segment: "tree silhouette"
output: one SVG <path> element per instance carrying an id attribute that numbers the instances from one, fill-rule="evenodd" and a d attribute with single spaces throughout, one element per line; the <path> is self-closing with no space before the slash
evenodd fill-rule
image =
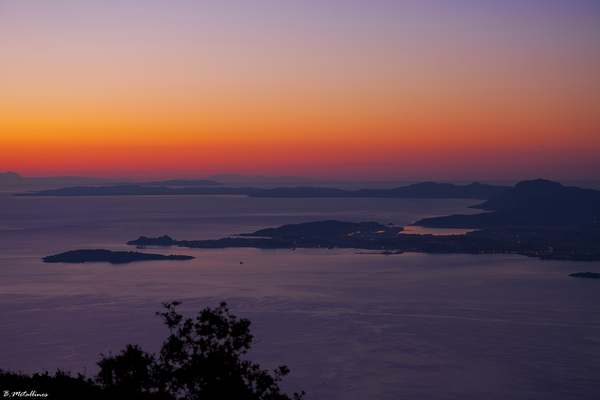
<path id="1" fill-rule="evenodd" d="M 261 369 L 259 365 L 243 358 L 253 343 L 253 335 L 249 332 L 250 321 L 230 314 L 225 301 L 213 309 L 207 307 L 201 311 L 195 319 L 189 318 L 185 319 L 175 309 L 181 302 L 163 303 L 166 312 L 157 312 L 170 330 L 170 335 L 163 344 L 158 357 L 146 353 L 138 345 L 129 345 L 116 356 L 104 356 L 98 364 L 101 369 L 96 378 L 97 383 L 110 393 L 114 399 L 216 399 L 292 400 L 287 394 L 281 392 L 278 384 L 290 370 L 285 366 L 280 366 L 271 373 L 267 370 Z M 304 392 L 293 394 L 293 399 L 298 400 L 303 398 Z"/>

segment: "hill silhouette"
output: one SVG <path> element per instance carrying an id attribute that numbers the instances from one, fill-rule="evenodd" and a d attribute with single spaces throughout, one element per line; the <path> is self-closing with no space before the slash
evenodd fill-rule
<path id="1" fill-rule="evenodd" d="M 496 211 L 504 209 L 508 209 L 535 196 L 551 196 L 560 195 L 565 188 L 560 183 L 542 179 L 528 180 L 519 182 L 511 189 L 494 197 L 479 205 L 469 206 L 472 208 L 482 209 L 486 211 Z M 572 187 L 568 190 L 576 196 L 574 189 L 577 191 L 586 190 Z"/>
<path id="2" fill-rule="evenodd" d="M 596 224 L 600 219 L 600 192 L 595 190 L 572 187 L 564 187 L 560 183 L 539 179 L 519 182 L 515 187 L 490 199 L 484 203 L 473 207 L 493 211 L 484 213 L 471 215 L 455 215 L 423 219 L 414 223 L 413 225 L 430 227 L 477 228 L 492 228 L 529 225 L 554 227 L 578 224 Z"/>
<path id="3" fill-rule="evenodd" d="M 225 184 L 212 180 L 204 179 L 206 180 L 174 180 L 160 181 L 144 182 L 140 182 L 139 185 L 152 186 L 193 186 L 191 187 L 198 186 L 222 186 Z"/>
<path id="4" fill-rule="evenodd" d="M 0 173 L 0 185 L 13 185 L 17 186 L 34 185 L 95 185 L 118 184 L 130 184 L 134 182 L 133 180 L 125 178 L 116 180 L 96 178 L 69 176 L 51 177 L 23 177 L 17 173 L 12 171 L 9 171 L 5 173 Z"/>
<path id="5" fill-rule="evenodd" d="M 362 231 L 365 232 L 384 232 L 393 229 L 396 233 L 402 229 L 397 228 L 393 228 L 374 222 L 368 222 L 356 223 L 332 220 L 294 224 L 289 224 L 281 226 L 277 228 L 269 228 L 263 229 L 247 234 L 241 234 L 238 236 L 257 237 L 291 237 L 314 236 L 347 235 Z"/>

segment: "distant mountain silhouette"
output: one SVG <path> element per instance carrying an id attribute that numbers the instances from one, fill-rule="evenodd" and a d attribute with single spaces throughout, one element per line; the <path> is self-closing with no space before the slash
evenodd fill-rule
<path id="1" fill-rule="evenodd" d="M 538 179 L 531 181 L 522 181 L 510 190 L 493 197 L 484 203 L 473 207 L 495 211 L 472 215 L 455 215 L 443 217 L 429 218 L 418 221 L 413 225 L 432 227 L 474 228 L 487 228 L 530 225 L 549 226 L 561 226 L 575 224 L 593 224 L 600 223 L 600 192 L 595 190 L 572 187 L 564 187 L 559 183 Z"/>
<path id="2" fill-rule="evenodd" d="M 505 192 L 512 188 L 509 186 L 501 186 L 482 184 L 478 182 L 474 182 L 468 185 L 462 186 L 446 183 L 424 182 L 393 189 L 365 189 L 356 191 L 356 197 L 382 197 L 405 198 L 441 198 L 488 199 L 501 193 Z"/>
<path id="3" fill-rule="evenodd" d="M 0 173 L 0 182 L 18 182 L 24 179 L 25 179 L 18 174 L 12 171 L 8 171 L 5 173 Z"/>
<path id="4" fill-rule="evenodd" d="M 133 180 L 126 178 L 125 179 L 113 180 L 98 178 L 79 177 L 71 176 L 49 177 L 23 177 L 13 171 L 9 171 L 5 173 L 0 173 L 0 185 L 4 184 L 17 185 L 37 185 L 41 184 L 46 185 L 89 185 L 96 184 L 100 185 L 105 184 L 111 184 L 130 183 L 134 182 Z"/>
<path id="5" fill-rule="evenodd" d="M 139 185 L 152 186 L 185 186 L 183 187 L 189 186 L 193 187 L 198 186 L 223 186 L 223 183 L 218 182 L 213 180 L 168 180 L 166 181 L 140 182 Z"/>
<path id="6" fill-rule="evenodd" d="M 244 195 L 252 197 L 291 198 L 394 198 L 456 198 L 484 200 L 512 188 L 505 186 L 497 186 L 474 183 L 464 186 L 459 186 L 451 184 L 427 182 L 394 189 L 365 189 L 354 191 L 330 188 L 321 188 L 305 187 L 265 189 L 248 187 L 244 188 L 235 188 L 221 187 L 217 188 L 205 187 L 191 187 L 179 188 L 153 187 L 134 185 L 127 185 L 96 187 L 75 187 L 14 194 L 18 196 L 93 196 L 144 195 Z"/>

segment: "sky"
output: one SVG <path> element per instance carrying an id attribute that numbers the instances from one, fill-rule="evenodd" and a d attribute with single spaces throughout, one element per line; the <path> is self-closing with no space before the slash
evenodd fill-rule
<path id="1" fill-rule="evenodd" d="M 248 175 L 296 175 L 320 179 L 363 180 L 449 180 L 600 179 L 600 3 L 596 0 L 414 0 L 194 1 L 123 0 L 111 2 L 87 0 L 0 0 L 0 172 L 14 171 L 24 176 L 52 176 L 65 175 L 144 179 L 200 178 L 220 173 Z"/>

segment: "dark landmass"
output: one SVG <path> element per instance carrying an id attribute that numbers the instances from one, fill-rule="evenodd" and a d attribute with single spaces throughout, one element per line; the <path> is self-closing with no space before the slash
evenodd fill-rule
<path id="1" fill-rule="evenodd" d="M 132 241 L 127 242 L 128 245 L 147 245 L 174 246 L 196 248 L 222 248 L 231 247 L 276 248 L 303 248 L 326 247 L 353 248 L 382 249 L 378 243 L 393 240 L 403 228 L 386 226 L 375 222 L 354 223 L 330 220 L 324 221 L 287 225 L 277 228 L 264 229 L 252 233 L 238 235 L 243 237 L 232 237 L 215 240 L 175 240 L 166 235 L 159 238 L 148 238 L 144 236 Z"/>
<path id="2" fill-rule="evenodd" d="M 485 200 L 511 189 L 509 186 L 498 186 L 473 183 L 469 185 L 461 186 L 445 183 L 426 182 L 393 189 L 363 189 L 354 191 L 330 188 L 299 187 L 293 188 L 281 188 L 265 189 L 248 187 L 244 188 L 212 187 L 186 187 L 182 188 L 152 187 L 137 185 L 126 185 L 95 187 L 86 187 L 82 186 L 25 193 L 16 193 L 15 196 L 108 196 L 131 195 L 243 195 L 251 197 L 274 198 L 321 198 L 325 197 L 336 198 L 454 198 Z"/>
<path id="3" fill-rule="evenodd" d="M 483 253 L 493 249 L 497 252 L 512 252 L 539 257 L 543 259 L 557 259 L 583 261 L 600 261 L 600 191 L 570 187 L 564 187 L 560 183 L 538 179 L 519 182 L 514 188 L 493 197 L 484 203 L 473 207 L 493 211 L 470 215 L 455 215 L 419 220 L 412 225 L 440 228 L 461 228 L 482 230 L 468 233 L 465 237 L 478 240 Z"/>
<path id="4" fill-rule="evenodd" d="M 541 179 L 537 179 L 535 180 L 523 181 L 519 182 L 511 189 L 503 193 L 497 195 L 483 203 L 478 205 L 470 206 L 472 208 L 481 209 L 487 211 L 495 211 L 508 209 L 535 196 L 539 196 L 552 195 L 561 191 L 564 187 L 559 183 Z"/>
<path id="5" fill-rule="evenodd" d="M 4 173 L 0 173 L 0 184 L 5 185 L 22 186 L 45 185 L 95 185 L 118 184 L 130 184 L 134 182 L 133 180 L 127 178 L 118 180 L 113 180 L 100 178 L 78 177 L 71 176 L 51 177 L 23 177 L 16 173 L 11 171 Z"/>
<path id="6" fill-rule="evenodd" d="M 168 236 L 153 238 L 141 237 L 126 244 L 131 245 L 143 245 L 174 246 L 196 248 L 216 248 L 247 247 L 267 249 L 279 248 L 283 249 L 308 248 L 350 248 L 383 251 L 383 255 L 399 251 L 431 253 L 504 254 L 516 254 L 545 259 L 584 261 L 600 261 L 600 227 L 592 226 L 586 229 L 573 230 L 569 228 L 542 229 L 528 228 L 519 228 L 499 230 L 480 230 L 461 235 L 438 236 L 432 235 L 411 235 L 401 234 L 403 228 L 380 224 L 375 222 L 353 223 L 329 220 L 309 223 L 285 225 L 278 228 L 263 229 L 252 233 L 215 240 L 175 240 Z"/>
<path id="7" fill-rule="evenodd" d="M 543 227 L 548 229 L 560 227 L 570 227 L 575 230 L 593 228 L 600 220 L 600 191 L 562 186 L 560 183 L 540 179 L 520 182 L 513 188 L 493 197 L 484 203 L 473 207 L 493 211 L 471 215 L 455 215 L 423 219 L 412 224 L 419 226 L 442 228 L 490 229 L 521 227 Z"/>
<path id="8" fill-rule="evenodd" d="M 461 186 L 447 184 L 423 183 L 390 190 L 365 190 L 351 191 L 323 188 L 285 188 L 267 189 L 245 188 L 177 188 L 132 186 L 79 187 L 20 194 L 38 196 L 48 195 L 61 196 L 161 194 L 196 194 L 245 195 L 255 197 L 314 197 L 473 198 L 468 196 L 489 196 L 496 191 L 486 202 L 475 207 L 492 211 L 473 215 L 457 215 L 419 220 L 413 225 L 441 228 L 480 229 L 463 235 L 438 236 L 432 235 L 400 235 L 403 228 L 371 222 L 353 223 L 332 220 L 282 226 L 215 240 L 175 240 L 168 236 L 156 238 L 141 237 L 127 244 L 141 246 L 151 245 L 202 248 L 251 247 L 264 249 L 283 248 L 352 248 L 382 251 L 386 254 L 396 251 L 435 253 L 502 254 L 519 254 L 543 259 L 585 261 L 600 261 L 600 191 L 563 186 L 559 183 L 539 180 L 519 182 L 514 188 L 476 184 Z"/>
<path id="9" fill-rule="evenodd" d="M 169 255 L 153 254 L 136 252 L 118 251 L 112 251 L 100 249 L 91 250 L 87 249 L 85 250 L 76 250 L 50 256 L 44 257 L 42 262 L 51 263 L 73 263 L 96 262 L 108 262 L 114 264 L 119 264 L 128 263 L 136 261 L 161 260 L 184 260 L 195 259 L 191 256 L 181 255 Z"/>
<path id="10" fill-rule="evenodd" d="M 173 246 L 193 248 L 225 248 L 246 247 L 261 248 L 265 249 L 274 248 L 290 248 L 292 245 L 288 242 L 282 242 L 270 239 L 262 238 L 253 239 L 233 238 L 232 237 L 213 240 L 176 240 L 166 235 L 158 238 L 149 238 L 142 236 L 138 239 L 127 242 L 128 245 L 145 246 Z"/>
<path id="11" fill-rule="evenodd" d="M 502 186 L 483 184 L 476 182 L 466 185 L 461 186 L 447 183 L 423 182 L 393 189 L 364 189 L 356 191 L 357 197 L 374 197 L 409 198 L 450 198 L 473 199 L 489 199 L 512 188 L 509 186 Z"/>
<path id="12" fill-rule="evenodd" d="M 275 228 L 262 229 L 252 233 L 240 234 L 239 236 L 251 237 L 288 238 L 295 240 L 304 236 L 324 237 L 346 235 L 360 234 L 360 231 L 367 232 L 396 234 L 404 229 L 400 227 L 394 228 L 374 222 L 353 223 L 334 220 L 323 221 L 295 224 L 290 224 Z"/>
<path id="13" fill-rule="evenodd" d="M 587 278 L 596 279 L 600 279 L 600 273 L 586 272 L 582 272 L 578 273 L 574 273 L 569 275 L 569 276 L 574 277 Z"/>

